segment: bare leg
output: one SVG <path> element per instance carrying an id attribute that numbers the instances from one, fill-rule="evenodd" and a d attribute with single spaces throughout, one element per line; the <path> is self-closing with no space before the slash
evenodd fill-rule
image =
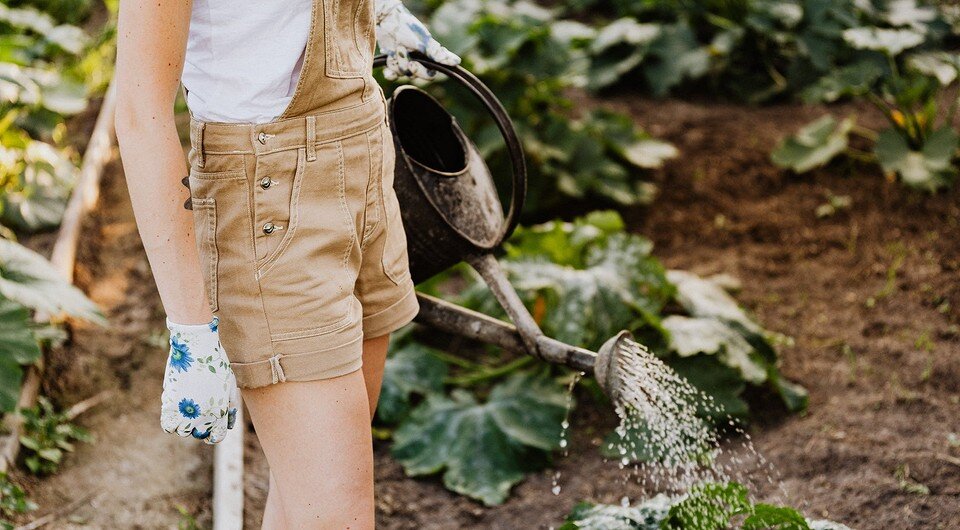
<path id="1" fill-rule="evenodd" d="M 363 341 L 363 372 L 370 413 L 372 417 L 376 407 L 380 392 L 389 342 L 389 334 Z M 271 470 L 268 493 L 262 526 L 262 530 L 282 530 L 288 527 L 285 518 L 276 480 Z"/>
<path id="2" fill-rule="evenodd" d="M 269 487 L 263 517 L 261 528 L 263 530 L 285 530 L 288 526 L 285 519 L 279 492 L 277 487 L 276 480 L 273 476 L 272 470 L 269 475 Z"/>
<path id="3" fill-rule="evenodd" d="M 347 528 L 353 530 L 374 528 L 373 458 L 368 397 L 362 372 L 358 371 L 337 378 L 306 382 L 287 382 L 243 391 L 243 395 L 275 481 L 270 489 L 278 493 L 287 529 L 302 529 Z"/>
<path id="4" fill-rule="evenodd" d="M 363 363 L 362 368 L 369 404 L 370 416 L 373 417 L 378 401 L 383 378 L 385 361 L 386 359 L 390 334 L 368 339 L 363 342 Z"/>

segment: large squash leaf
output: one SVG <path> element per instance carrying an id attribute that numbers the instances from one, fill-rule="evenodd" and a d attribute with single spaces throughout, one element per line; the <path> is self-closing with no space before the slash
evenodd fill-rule
<path id="1" fill-rule="evenodd" d="M 913 150 L 903 136 L 895 129 L 889 128 L 880 132 L 875 145 L 875 153 L 884 171 L 897 173 L 905 184 L 912 187 L 932 192 L 951 185 L 958 171 L 952 162 L 960 145 L 960 137 L 952 127 L 945 126 L 929 134 L 921 150 Z"/>
<path id="2" fill-rule="evenodd" d="M 41 353 L 37 339 L 32 329 L 29 311 L 21 305 L 6 298 L 0 297 L 0 412 L 8 412 L 13 410 L 17 400 L 23 374 L 21 365 L 29 364 L 37 360 Z"/>
<path id="3" fill-rule="evenodd" d="M 604 505 L 598 505 L 582 502 L 576 505 L 559 530 L 660 530 L 660 522 L 666 518 L 673 500 L 665 494 L 659 494 L 636 506 Z"/>
<path id="4" fill-rule="evenodd" d="M 771 158 L 774 163 L 781 167 L 792 169 L 799 174 L 824 165 L 847 149 L 849 134 L 854 125 L 854 121 L 849 117 L 838 124 L 835 118 L 830 115 L 826 115 L 803 127 L 796 135 L 785 138 L 772 153 Z"/>
<path id="5" fill-rule="evenodd" d="M 394 434 L 393 454 L 411 477 L 443 472 L 443 482 L 448 489 L 479 500 L 488 505 L 500 504 L 505 500 L 511 487 L 522 479 L 525 473 L 545 466 L 549 451 L 558 447 L 568 397 L 561 386 L 548 377 L 520 373 L 493 387 L 487 400 L 483 403 L 464 390 L 455 390 L 449 397 L 438 394 L 428 395 L 425 401 L 411 412 Z"/>
<path id="6" fill-rule="evenodd" d="M 57 270 L 42 256 L 13 241 L 0 238 L 0 294 L 29 308 L 55 315 L 63 313 L 105 325 L 106 320 L 97 306 L 78 289 L 65 281 Z"/>
<path id="7" fill-rule="evenodd" d="M 623 329 L 630 329 L 636 332 L 650 332 L 652 340 L 659 341 L 661 334 L 658 314 L 673 295 L 674 289 L 666 280 L 663 267 L 650 254 L 653 245 L 643 237 L 623 232 L 623 222 L 616 212 L 603 211 L 592 213 L 573 222 L 554 221 L 518 230 L 506 245 L 507 255 L 501 262 L 511 281 L 547 335 L 572 344 L 597 349 L 606 339 Z M 460 303 L 489 314 L 500 316 L 504 314 L 482 282 L 477 279 L 463 293 Z"/>
<path id="8" fill-rule="evenodd" d="M 19 162 L 8 167 L 7 179 L 11 183 L 4 191 L 0 200 L 2 211 L 0 218 L 4 225 L 22 231 L 38 231 L 54 228 L 60 224 L 73 185 L 77 175 L 77 168 L 64 153 L 46 143 L 32 140 L 24 135 L 22 139 L 22 147 L 6 146 L 0 148 L 0 157 L 10 157 Z"/>
<path id="9" fill-rule="evenodd" d="M 410 412 L 413 395 L 424 396 L 443 392 L 443 383 L 448 371 L 447 365 L 430 352 L 430 348 L 415 342 L 408 342 L 391 352 L 386 362 L 383 383 L 377 410 L 377 419 L 388 424 L 395 424 L 400 421 Z"/>

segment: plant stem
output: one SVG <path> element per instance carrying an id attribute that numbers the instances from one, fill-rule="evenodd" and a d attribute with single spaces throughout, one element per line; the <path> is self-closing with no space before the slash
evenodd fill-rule
<path id="1" fill-rule="evenodd" d="M 873 92 L 867 92 L 867 100 L 877 108 L 894 128 L 903 132 L 905 132 L 902 125 L 898 123 L 893 116 L 892 110 L 890 107 L 883 99 Z"/>
<path id="2" fill-rule="evenodd" d="M 851 129 L 851 133 L 857 134 L 859 136 L 872 141 L 876 141 L 878 137 L 878 133 L 870 129 L 857 124 L 854 124 Z"/>
<path id="3" fill-rule="evenodd" d="M 456 355 L 453 355 L 443 351 L 430 348 L 429 353 L 435 357 L 447 363 L 469 370 L 474 370 L 476 371 L 486 369 L 483 365 L 468 360 Z"/>
<path id="4" fill-rule="evenodd" d="M 847 156 L 857 161 L 870 164 L 871 163 L 875 163 L 876 161 L 875 155 L 869 152 L 849 147 L 848 146 L 847 151 Z"/>
<path id="5" fill-rule="evenodd" d="M 470 386 L 485 381 L 506 375 L 535 362 L 537 359 L 531 356 L 524 356 L 501 366 L 489 369 L 482 369 L 475 372 L 461 376 L 447 379 L 446 383 L 456 386 Z"/>

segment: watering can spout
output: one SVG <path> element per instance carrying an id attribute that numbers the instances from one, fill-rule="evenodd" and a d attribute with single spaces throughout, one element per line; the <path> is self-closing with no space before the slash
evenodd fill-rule
<path id="1" fill-rule="evenodd" d="M 621 391 L 617 367 L 617 358 L 625 349 L 626 342 L 633 338 L 626 329 L 610 339 L 596 352 L 564 343 L 540 333 L 534 337 L 536 348 L 532 352 L 526 345 L 521 332 L 514 325 L 422 293 L 417 294 L 421 309 L 415 321 L 425 325 L 463 337 L 499 347 L 512 352 L 532 355 L 550 363 L 563 365 L 578 371 L 594 375 L 604 391 L 615 402 Z"/>

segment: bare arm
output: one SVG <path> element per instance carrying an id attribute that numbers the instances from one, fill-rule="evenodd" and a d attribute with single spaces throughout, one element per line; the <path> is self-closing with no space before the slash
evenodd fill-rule
<path id="1" fill-rule="evenodd" d="M 207 323 L 213 318 L 206 299 L 196 246 L 191 212 L 182 207 L 188 193 L 179 181 L 188 171 L 175 125 L 173 107 L 183 66 L 192 0 L 135 0 L 122 2 L 119 10 L 116 76 L 117 96 L 116 128 L 125 174 L 138 227 L 167 316 L 172 321 L 185 324 Z"/>

